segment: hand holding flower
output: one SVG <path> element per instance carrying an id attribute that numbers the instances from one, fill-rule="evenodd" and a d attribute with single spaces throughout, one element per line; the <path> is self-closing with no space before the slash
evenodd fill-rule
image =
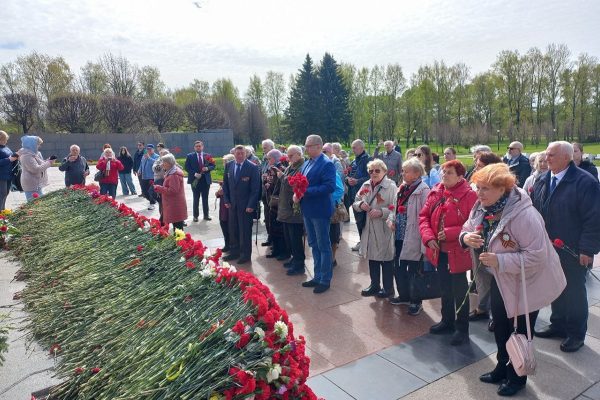
<path id="1" fill-rule="evenodd" d="M 438 239 L 439 241 L 443 241 L 446 240 L 446 236 L 444 231 L 442 229 L 439 233 L 438 231 Z"/>
<path id="2" fill-rule="evenodd" d="M 394 232 L 395 230 L 395 223 L 392 221 L 387 221 L 387 225 L 390 230 Z"/>
<path id="3" fill-rule="evenodd" d="M 366 203 L 365 202 L 361 202 L 360 205 L 360 209 L 366 212 L 369 212 L 371 210 L 370 206 Z"/>
<path id="4" fill-rule="evenodd" d="M 369 217 L 372 219 L 381 218 L 383 214 L 382 210 L 376 209 L 371 209 L 369 212 Z"/>
<path id="5" fill-rule="evenodd" d="M 476 249 L 480 248 L 484 245 L 484 241 L 480 234 L 477 232 L 470 232 L 472 233 L 467 233 L 463 238 L 463 242 L 468 246 Z"/>
<path id="6" fill-rule="evenodd" d="M 499 267 L 499 263 L 497 255 L 495 253 L 483 252 L 479 257 L 480 262 L 484 265 L 488 267 L 494 268 L 498 268 Z"/>

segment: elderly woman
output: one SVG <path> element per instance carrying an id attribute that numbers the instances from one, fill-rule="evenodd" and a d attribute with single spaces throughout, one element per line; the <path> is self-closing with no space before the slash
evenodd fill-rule
<path id="1" fill-rule="evenodd" d="M 85 158 L 80 155 L 80 148 L 76 145 L 72 145 L 70 148 L 70 152 L 68 156 L 63 159 L 61 165 L 59 166 L 59 170 L 65 172 L 65 186 L 78 185 L 85 184 L 86 177 L 89 175 L 89 167 Z"/>
<path id="2" fill-rule="evenodd" d="M 303 218 L 301 210 L 295 211 L 293 207 L 293 189 L 288 182 L 289 178 L 301 172 L 304 162 L 303 153 L 301 147 L 294 145 L 290 145 L 287 150 L 287 156 L 289 165 L 284 172 L 277 172 L 280 183 L 278 194 L 279 196 L 279 202 L 277 212 L 277 220 L 283 224 L 285 242 L 291 253 L 292 259 L 283 265 L 287 270 L 287 275 L 300 275 L 305 273 L 305 253 L 303 240 L 304 226 Z"/>
<path id="3" fill-rule="evenodd" d="M 441 307 L 442 320 L 430 328 L 430 333 L 435 334 L 454 333 L 450 345 L 459 345 L 468 341 L 469 323 L 468 317 L 469 311 L 468 287 L 466 273 L 473 265 L 471 253 L 460 246 L 458 239 L 462 226 L 467 219 L 470 211 L 477 198 L 476 194 L 464 178 L 465 168 L 459 160 L 453 160 L 442 164 L 442 182 L 433 187 L 428 196 L 426 202 L 419 215 L 420 221 L 419 226 L 423 244 L 426 246 L 426 256 L 429 262 L 437 267 L 440 284 L 442 309 Z"/>
<path id="4" fill-rule="evenodd" d="M 479 268 L 485 268 L 493 274 L 491 290 L 491 301 L 495 324 L 494 335 L 498 350 L 496 367 L 491 371 L 480 376 L 480 380 L 487 383 L 500 383 L 497 393 L 502 396 L 512 396 L 525 387 L 527 376 L 518 376 L 509 360 L 506 343 L 514 329 L 514 318 L 517 317 L 517 332 L 531 336 L 539 310 L 557 298 L 566 286 L 566 282 L 558 256 L 548 236 L 543 219 L 534 207 L 527 193 L 515 185 L 516 179 L 505 164 L 490 165 L 475 173 L 472 180 L 477 186 L 478 199 L 462 229 L 460 240 L 462 245 L 472 247 L 479 261 Z M 522 294 L 521 273 L 525 273 L 525 284 L 527 292 L 527 304 Z M 528 317 L 531 329 L 527 332 L 526 318 Z"/>
<path id="5" fill-rule="evenodd" d="M 423 166 L 415 157 L 405 161 L 402 165 L 402 174 L 403 182 L 398 189 L 395 210 L 390 213 L 387 223 L 391 230 L 395 232 L 395 245 L 394 274 L 398 295 L 389 302 L 394 305 L 409 304 L 408 314 L 415 316 L 422 310 L 421 299 L 411 298 L 409 282 L 412 276 L 417 273 L 419 262 L 422 258 L 425 251 L 419 231 L 419 213 L 425 203 L 430 189 L 421 177 L 425 174 Z"/>
<path id="6" fill-rule="evenodd" d="M 103 153 L 103 157 L 97 162 L 97 169 L 103 172 L 99 182 L 100 184 L 100 194 L 107 194 L 115 198 L 116 196 L 116 192 L 119 179 L 119 172 L 123 170 L 123 164 L 116 158 L 112 148 L 106 148 Z"/>
<path id="7" fill-rule="evenodd" d="M 229 218 L 229 214 L 228 210 L 225 206 L 225 203 L 223 199 L 223 181 L 218 181 L 219 188 L 215 194 L 216 198 L 219 199 L 219 221 L 221 229 L 223 234 L 225 246 L 222 249 L 223 252 L 228 252 L 230 248 L 229 233 L 229 228 L 228 224 Z M 222 157 L 224 171 L 227 163 L 232 161 L 236 158 L 231 154 L 227 154 Z"/>
<path id="8" fill-rule="evenodd" d="M 4 210 L 5 208 L 6 199 L 10 191 L 13 174 L 13 164 L 18 158 L 7 146 L 9 136 L 5 131 L 0 131 L 0 211 Z"/>
<path id="9" fill-rule="evenodd" d="M 166 226 L 172 223 L 174 228 L 179 229 L 183 229 L 185 220 L 188 215 L 185 194 L 185 186 L 183 176 L 183 172 L 177 165 L 175 158 L 171 153 L 167 153 L 160 158 L 162 167 L 165 172 L 164 181 L 162 185 L 155 184 L 153 187 L 154 191 L 160 194 L 162 201 L 163 223 Z"/>
<path id="10" fill-rule="evenodd" d="M 424 168 L 424 174 L 422 179 L 430 188 L 440 182 L 440 175 L 438 171 L 434 167 L 434 162 L 432 153 L 430 147 L 426 145 L 422 145 L 416 148 L 415 157 L 423 164 Z"/>
<path id="11" fill-rule="evenodd" d="M 159 158 L 154 162 L 152 167 L 153 175 L 153 179 L 154 185 L 163 185 L 166 173 L 166 170 L 162 164 L 161 157 L 165 155 L 170 154 L 169 150 L 165 149 L 163 144 L 163 149 L 159 151 Z M 148 191 L 150 196 L 159 204 L 159 221 L 164 224 L 163 218 L 162 201 L 161 197 L 159 193 L 154 191 L 152 185 Z"/>
<path id="12" fill-rule="evenodd" d="M 486 145 L 476 145 L 472 147 L 471 146 L 470 152 L 471 150 L 473 160 L 473 164 L 467 171 L 465 177 L 465 178 L 468 182 L 475 171 L 477 167 L 477 161 L 479 157 L 482 153 L 487 153 L 485 152 L 491 153 L 492 151 L 490 147 Z"/>
<path id="13" fill-rule="evenodd" d="M 21 174 L 21 184 L 26 197 L 27 201 L 31 201 L 35 197 L 43 194 L 42 188 L 48 185 L 48 180 L 47 169 L 53 165 L 56 157 L 54 156 L 45 161 L 38 149 L 43 142 L 43 140 L 37 136 L 32 136 L 26 135 L 21 138 L 22 147 L 17 153 L 19 156 L 22 171 Z"/>
<path id="14" fill-rule="evenodd" d="M 263 177 L 263 197 L 265 202 L 268 206 L 265 212 L 265 218 L 267 230 L 271 240 L 272 252 L 265 257 L 270 258 L 275 258 L 281 262 L 290 258 L 290 252 L 286 245 L 284 237 L 283 226 L 281 222 L 277 220 L 279 198 L 277 194 L 280 190 L 279 186 L 281 183 L 278 174 L 283 171 L 280 161 L 282 154 L 278 149 L 270 149 L 266 155 L 267 163 L 266 171 Z"/>
<path id="15" fill-rule="evenodd" d="M 387 168 L 383 160 L 377 159 L 367 163 L 367 169 L 370 179 L 363 183 L 355 198 L 353 205 L 354 210 L 366 212 L 366 222 L 361 235 L 359 254 L 368 259 L 370 276 L 371 281 L 370 286 L 361 291 L 362 296 L 376 296 L 380 298 L 388 298 L 394 294 L 393 281 L 394 236 L 386 224 L 387 219 L 392 212 L 389 207 L 395 208 L 397 187 L 391 179 L 387 178 Z M 383 289 L 380 279 L 383 274 Z"/>
<path id="16" fill-rule="evenodd" d="M 546 158 L 546 151 L 538 152 L 534 161 L 533 166 L 533 173 L 526 180 L 523 186 L 523 190 L 527 193 L 532 193 L 534 184 L 548 171 L 548 166 Z"/>

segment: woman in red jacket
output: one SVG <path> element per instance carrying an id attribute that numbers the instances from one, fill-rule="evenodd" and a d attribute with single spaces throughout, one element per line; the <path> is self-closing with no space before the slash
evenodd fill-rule
<path id="1" fill-rule="evenodd" d="M 184 222 L 187 218 L 187 207 L 185 195 L 185 186 L 183 176 L 183 172 L 179 167 L 173 154 L 167 153 L 160 158 L 165 174 L 163 185 L 154 185 L 153 189 L 161 195 L 162 201 L 163 224 L 168 227 L 172 223 L 174 228 L 183 230 Z"/>
<path id="2" fill-rule="evenodd" d="M 469 322 L 468 318 L 469 310 L 468 285 L 465 272 L 472 268 L 473 263 L 470 251 L 462 248 L 458 239 L 463 225 L 468 218 L 477 196 L 464 177 L 466 170 L 464 165 L 459 160 L 453 160 L 442 164 L 442 181 L 433 187 L 419 216 L 419 227 L 423 243 L 426 247 L 426 257 L 437 268 L 440 280 L 442 309 L 442 321 L 429 328 L 432 334 L 454 333 L 450 343 L 454 345 L 460 345 L 468 340 Z"/>
<path id="3" fill-rule="evenodd" d="M 117 187 L 119 180 L 119 172 L 123 170 L 124 168 L 123 164 L 116 158 L 112 148 L 106 148 L 101 159 L 97 162 L 97 169 L 103 172 L 102 177 L 99 182 L 100 184 L 100 194 L 107 194 L 115 198 Z"/>

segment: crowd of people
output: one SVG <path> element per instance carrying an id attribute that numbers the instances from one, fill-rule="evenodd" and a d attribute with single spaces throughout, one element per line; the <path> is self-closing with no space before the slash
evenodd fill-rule
<path id="1" fill-rule="evenodd" d="M 511 142 L 503 159 L 484 144 L 472 147 L 473 165 L 467 169 L 451 146 L 443 150 L 444 163 L 426 144 L 407 150 L 403 158 L 399 147 L 392 141 L 381 142 L 371 157 L 360 138 L 352 142 L 353 161 L 338 143 L 324 143 L 319 135 L 308 135 L 303 146 L 276 147 L 272 140 L 262 141 L 263 159 L 259 159 L 251 146 L 238 145 L 223 157 L 224 174 L 216 195 L 220 200 L 218 217 L 225 242 L 224 260 L 243 264 L 251 261 L 253 220 L 263 218 L 268 239 L 261 245 L 271 247 L 266 257 L 281 261 L 289 276 L 306 274 L 305 236 L 312 254 L 314 274 L 301 284 L 318 295 L 331 287 L 342 224 L 349 223 L 350 207 L 361 239 L 352 249 L 368 261 L 370 283 L 360 294 L 387 300 L 393 305 L 406 305 L 408 315 L 419 316 L 424 298 L 414 287 L 418 279 L 428 272 L 437 274 L 441 302 L 441 320 L 429 328 L 431 334 L 451 334 L 450 345 L 461 345 L 469 340 L 469 323 L 486 319 L 498 346 L 497 367 L 479 377 L 482 382 L 499 384 L 498 395 L 512 396 L 524 387 L 527 377 L 518 375 L 509 360 L 506 343 L 513 330 L 525 334 L 529 326 L 534 327 L 540 309 L 551 304 L 551 325 L 534 331 L 539 338 L 561 337 L 560 351 L 575 352 L 583 346 L 587 327 L 588 309 L 585 282 L 595 254 L 600 251 L 600 188 L 596 166 L 584 159 L 581 143 L 551 142 L 545 151 L 525 156 L 521 142 Z M 165 146 L 139 143 L 133 156 L 122 146 L 117 155 L 107 143 L 98 162 L 96 177 L 101 193 L 115 196 L 119 181 L 124 195 L 137 195 L 131 176 L 136 175 L 150 210 L 158 203 L 161 222 L 182 230 L 188 217 L 185 195 L 184 171 L 193 194 L 193 221 L 199 221 L 201 200 L 204 220 L 210 220 L 208 198 L 215 162 L 199 140 L 181 168 Z M 22 136 L 22 148 L 15 154 L 6 147 L 8 135 L 0 130 L 0 210 L 3 206 L 11 184 L 14 163 L 20 160 L 20 182 L 28 200 L 41 195 L 47 180 L 47 169 L 55 163 L 55 156 L 44 160 L 38 148 L 44 142 L 37 136 Z M 87 162 L 75 144 L 58 168 L 65 173 L 65 185 L 82 184 L 90 173 Z M 477 293 L 478 303 L 471 311 L 470 293 Z M 520 295 L 524 281 L 527 295 Z"/>

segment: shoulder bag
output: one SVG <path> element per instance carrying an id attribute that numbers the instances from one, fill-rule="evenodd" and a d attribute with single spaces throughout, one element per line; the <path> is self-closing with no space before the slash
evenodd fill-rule
<path id="1" fill-rule="evenodd" d="M 509 360 L 518 376 L 534 375 L 537 364 L 534 353 L 529 315 L 525 276 L 523 255 L 519 252 L 521 271 L 521 276 L 522 292 L 525 308 L 525 316 L 527 331 L 527 336 L 517 333 L 518 301 L 516 302 L 514 320 L 514 330 L 506 344 L 506 349 L 509 356 Z"/>

